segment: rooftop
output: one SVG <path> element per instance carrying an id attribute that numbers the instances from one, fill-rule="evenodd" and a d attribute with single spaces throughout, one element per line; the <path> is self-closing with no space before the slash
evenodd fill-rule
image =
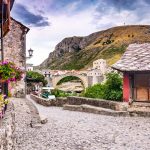
<path id="1" fill-rule="evenodd" d="M 120 71 L 150 71 L 150 43 L 147 43 L 143 44 L 133 44 L 129 45 L 126 51 L 123 55 L 121 59 L 116 63 L 113 66 L 112 64 L 112 68 L 113 68 Z"/>

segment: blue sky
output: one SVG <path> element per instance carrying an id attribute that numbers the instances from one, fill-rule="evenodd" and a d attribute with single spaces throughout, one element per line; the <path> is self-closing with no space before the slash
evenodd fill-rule
<path id="1" fill-rule="evenodd" d="M 57 43 L 61 41 L 63 38 L 73 36 L 85 36 L 93 32 L 106 29 L 115 26 L 126 24 L 126 25 L 133 24 L 150 24 L 150 0 L 31 0 L 15 0 L 14 6 L 11 13 L 14 18 L 30 28 L 30 30 L 27 36 L 27 49 L 31 48 L 35 50 L 34 52 L 34 56 L 29 62 L 35 64 L 33 65 L 38 65 L 48 57 L 49 53 L 53 51 Z"/>

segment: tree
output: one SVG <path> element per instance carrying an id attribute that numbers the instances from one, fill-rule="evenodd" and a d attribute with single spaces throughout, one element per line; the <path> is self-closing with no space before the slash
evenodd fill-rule
<path id="1" fill-rule="evenodd" d="M 87 88 L 85 93 L 81 94 L 81 96 L 93 98 L 103 98 L 104 92 L 104 85 L 100 84 L 96 84 L 92 86 L 88 88 Z"/>
<path id="2" fill-rule="evenodd" d="M 113 73 L 115 72 L 111 73 L 110 73 L 106 75 L 106 82 L 103 84 L 97 84 L 90 87 L 86 89 L 86 91 L 82 94 L 80 95 L 83 96 L 93 98 L 100 98 L 104 99 L 109 100 L 121 101 L 122 99 L 123 94 L 122 93 L 122 80 L 121 76 L 117 73 Z"/>
<path id="3" fill-rule="evenodd" d="M 104 93 L 103 98 L 106 99 L 121 101 L 122 99 L 123 94 L 122 91 L 122 80 L 121 76 L 117 73 L 109 73 L 108 75 L 107 73 L 106 80 L 106 81 L 104 85 Z"/>
<path id="4" fill-rule="evenodd" d="M 37 83 L 42 82 L 44 87 L 45 85 L 46 87 L 47 81 L 47 79 L 46 81 L 44 75 L 41 74 L 37 72 L 32 71 L 28 71 L 26 75 L 26 78 L 27 82 L 33 82 Z"/>

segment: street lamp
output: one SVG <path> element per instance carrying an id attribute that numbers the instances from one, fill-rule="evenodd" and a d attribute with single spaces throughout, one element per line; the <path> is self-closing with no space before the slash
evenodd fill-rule
<path id="1" fill-rule="evenodd" d="M 33 51 L 35 51 L 30 48 L 28 51 L 29 54 L 30 55 L 26 57 L 26 59 L 30 58 L 29 59 L 33 56 Z"/>
<path id="2" fill-rule="evenodd" d="M 28 51 L 29 55 L 30 56 L 26 56 L 26 60 L 31 58 L 33 55 L 33 51 L 35 51 L 30 48 Z M 25 96 L 26 98 L 27 90 L 27 83 L 25 79 Z M 27 64 L 25 62 L 25 70 L 27 73 Z M 25 74 L 25 76 L 26 76 L 26 75 Z"/>
<path id="3" fill-rule="evenodd" d="M 29 52 L 29 57 L 32 57 L 33 55 L 33 50 L 31 48 L 27 51 Z"/>

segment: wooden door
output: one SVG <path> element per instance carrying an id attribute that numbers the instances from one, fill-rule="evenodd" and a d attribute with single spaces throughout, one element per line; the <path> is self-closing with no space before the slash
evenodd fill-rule
<path id="1" fill-rule="evenodd" d="M 136 101 L 150 102 L 150 74 L 137 74 L 136 73 L 134 82 L 135 88 L 135 93 L 134 91 L 135 95 L 134 93 L 135 97 L 134 95 Z"/>
<path id="2" fill-rule="evenodd" d="M 149 89 L 148 89 L 144 87 L 141 87 L 137 88 L 137 101 L 148 101 L 149 99 Z"/>

